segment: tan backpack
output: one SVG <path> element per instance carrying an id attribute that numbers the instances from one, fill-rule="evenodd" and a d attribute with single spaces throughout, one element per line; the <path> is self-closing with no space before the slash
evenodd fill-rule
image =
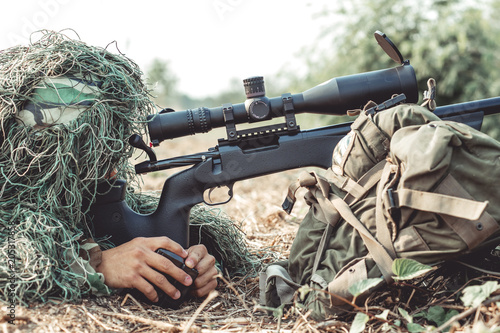
<path id="1" fill-rule="evenodd" d="M 434 264 L 500 243 L 500 190 L 497 185 L 500 179 L 500 143 L 492 138 L 461 123 L 441 120 L 426 108 L 415 105 L 400 105 L 373 115 L 362 112 L 352 125 L 350 133 L 338 143 L 334 151 L 332 167 L 322 176 L 305 172 L 290 190 L 287 200 L 295 201 L 294 191 L 300 186 L 308 188 L 305 199 L 311 208 L 301 223 L 291 249 L 288 263 L 269 266 L 261 278 L 262 302 L 274 307 L 291 300 L 294 290 L 303 285 L 312 287 L 303 302 L 312 311 L 311 316 L 316 319 L 323 319 L 342 310 L 347 304 L 333 294 L 352 300 L 348 288 L 356 282 L 370 278 L 383 277 L 385 282 L 391 283 L 393 274 L 391 268 L 394 258 L 410 258 L 424 264 Z"/>

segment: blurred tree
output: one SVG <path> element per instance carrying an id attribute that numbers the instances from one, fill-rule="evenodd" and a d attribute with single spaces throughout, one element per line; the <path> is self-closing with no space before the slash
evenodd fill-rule
<path id="1" fill-rule="evenodd" d="M 204 106 L 208 107 L 219 106 L 225 103 L 239 103 L 245 100 L 243 84 L 240 79 L 232 78 L 227 89 L 215 96 L 210 96 L 202 98 L 194 98 L 187 93 L 181 92 L 177 90 L 178 77 L 171 71 L 169 62 L 161 59 L 154 59 L 148 69 L 146 75 L 146 81 L 151 87 L 155 102 L 161 107 L 167 107 L 179 110 Z"/>
<path id="2" fill-rule="evenodd" d="M 170 70 L 169 62 L 161 59 L 156 58 L 152 62 L 147 71 L 146 76 L 146 82 L 152 87 L 155 100 L 159 105 L 165 106 L 175 104 L 178 98 L 178 94 L 176 90 L 176 87 L 178 80 L 177 76 Z"/>
<path id="3" fill-rule="evenodd" d="M 426 83 L 429 76 L 436 79 L 438 88 L 437 103 L 442 105 L 499 96 L 500 80 L 500 54 L 497 49 L 500 44 L 500 25 L 497 18 L 500 11 L 500 0 L 481 1 L 453 0 L 424 0 L 416 2 L 403 2 L 396 0 L 351 0 L 337 2 L 335 8 L 321 13 L 332 18 L 332 26 L 325 28 L 320 39 L 310 48 L 303 51 L 304 65 L 309 69 L 303 77 L 290 77 L 291 89 L 300 90 L 310 87 L 333 77 L 381 69 L 396 65 L 381 50 L 373 38 L 373 32 L 380 30 L 386 33 L 397 46 L 405 59 L 410 59 L 416 71 L 420 91 L 427 90 Z M 490 135 L 500 138 L 500 117 L 495 116 L 493 121 L 488 119 L 484 127 Z"/>

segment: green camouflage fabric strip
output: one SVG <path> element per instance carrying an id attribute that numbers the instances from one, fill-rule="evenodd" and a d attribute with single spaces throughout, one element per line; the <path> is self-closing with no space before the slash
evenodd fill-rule
<path id="1" fill-rule="evenodd" d="M 103 274 L 96 271 L 96 267 L 101 263 L 101 250 L 98 244 L 91 239 L 87 239 L 79 242 L 80 250 L 78 255 L 74 252 L 67 252 L 67 262 L 71 262 L 70 266 L 70 270 L 76 274 L 77 274 L 76 280 L 79 287 L 83 289 L 85 287 L 90 287 L 90 293 L 97 296 L 106 296 L 112 294 L 113 290 L 108 287 L 105 283 L 105 279 Z"/>
<path id="2" fill-rule="evenodd" d="M 25 103 L 23 109 L 17 114 L 16 121 L 25 125 L 36 127 L 46 127 L 56 124 L 66 124 L 75 119 L 92 105 L 99 98 L 101 82 L 94 80 L 86 80 L 72 76 L 64 76 L 60 77 L 46 77 L 34 90 L 30 100 Z"/>

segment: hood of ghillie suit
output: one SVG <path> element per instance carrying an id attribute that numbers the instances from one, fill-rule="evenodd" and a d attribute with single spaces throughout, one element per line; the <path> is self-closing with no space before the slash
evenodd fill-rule
<path id="1" fill-rule="evenodd" d="M 92 237 L 85 213 L 98 194 L 97 184 L 124 178 L 128 183 L 127 202 L 131 208 L 141 213 L 151 213 L 158 205 L 158 195 L 139 192 L 139 183 L 130 160 L 132 149 L 127 142 L 131 134 L 145 134 L 146 116 L 154 112 L 155 108 L 137 65 L 122 54 L 91 46 L 60 33 L 44 31 L 40 39 L 26 47 L 20 46 L 0 51 L 0 224 L 0 250 L 2 257 L 0 268 L 0 301 L 22 304 L 53 299 L 73 300 L 89 294 L 106 294 L 110 292 L 102 282 L 103 278 L 92 269 L 88 261 L 82 259 L 82 250 L 90 249 L 80 240 Z M 208 246 L 229 275 L 255 275 L 260 265 L 258 258 L 249 252 L 242 233 L 228 217 L 216 210 L 210 210 L 200 205 L 191 211 L 192 237 L 196 243 L 207 239 Z M 110 246 L 103 240 L 101 246 Z"/>
<path id="2" fill-rule="evenodd" d="M 145 117 L 154 111 L 154 105 L 142 80 L 142 73 L 136 64 L 121 54 L 115 54 L 105 49 L 91 46 L 56 32 L 44 32 L 39 40 L 26 47 L 14 47 L 0 52 L 0 218 L 3 225 L 1 250 L 3 258 L 13 258 L 7 266 L 2 265 L 0 275 L 3 293 L 6 281 L 14 275 L 15 283 L 9 285 L 9 292 L 14 291 L 19 300 L 45 300 L 56 293 L 67 299 L 74 299 L 89 291 L 76 282 L 74 269 L 69 269 L 79 252 L 77 239 L 91 236 L 85 218 L 86 203 L 95 200 L 97 183 L 112 180 L 109 174 L 116 170 L 117 177 L 131 181 L 135 179 L 129 159 L 133 151 L 126 142 L 132 133 L 143 134 Z"/>

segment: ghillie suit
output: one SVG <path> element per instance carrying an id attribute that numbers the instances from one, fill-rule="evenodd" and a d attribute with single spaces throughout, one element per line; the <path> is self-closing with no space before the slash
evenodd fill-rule
<path id="1" fill-rule="evenodd" d="M 97 185 L 103 181 L 112 182 L 114 178 L 109 175 L 116 173 L 116 178 L 128 180 L 127 201 L 132 208 L 145 212 L 153 210 L 157 203 L 156 197 L 138 191 L 139 182 L 129 161 L 133 149 L 126 143 L 132 133 L 144 134 L 146 114 L 154 112 L 154 105 L 142 78 L 142 73 L 135 63 L 119 53 L 115 54 L 105 49 L 91 46 L 57 32 L 43 31 L 40 39 L 26 47 L 18 46 L 0 52 L 0 253 L 2 257 L 0 269 L 0 300 L 24 304 L 34 301 L 46 301 L 54 298 L 73 300 L 89 294 L 108 294 L 112 291 L 103 283 L 103 276 L 95 271 L 94 252 L 101 252 L 95 243 L 88 241 L 92 236 L 86 220 L 86 211 L 97 195 Z M 234 265 L 226 262 L 226 269 L 242 272 L 256 263 L 244 260 L 251 257 L 239 233 L 228 218 L 219 216 L 204 208 L 198 208 L 192 214 L 193 220 L 202 225 L 204 232 L 209 234 L 218 228 L 235 231 L 221 236 L 231 240 L 215 240 L 216 244 L 232 244 L 232 249 L 218 249 L 222 259 L 233 258 Z M 108 245 L 104 240 L 100 247 Z"/>

